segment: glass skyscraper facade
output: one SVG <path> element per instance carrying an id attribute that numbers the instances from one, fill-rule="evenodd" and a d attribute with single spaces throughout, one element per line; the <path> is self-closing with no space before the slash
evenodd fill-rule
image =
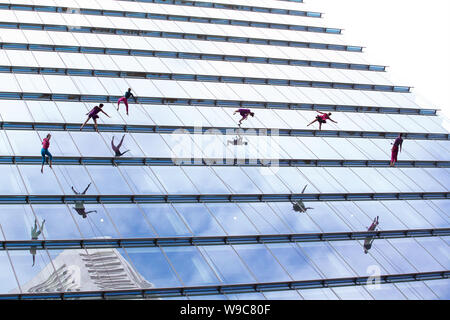
<path id="1" fill-rule="evenodd" d="M 383 65 L 367 61 L 362 47 L 346 41 L 340 28 L 326 23 L 312 2 L 268 0 L 132 0 L 0 0 L 0 299 L 52 298 L 77 299 L 127 298 L 180 299 L 449 299 L 450 185 L 450 134 L 437 107 L 418 103 L 409 85 L 392 83 Z M 95 133 L 92 119 L 80 130 L 92 107 L 104 103 Z M 52 169 L 47 158 L 41 174 L 42 142 L 49 132 Z M 392 144 L 401 132 L 404 140 L 394 167 L 390 166 Z M 128 98 L 129 107 L 116 103 L 130 87 L 135 97 Z M 250 109 L 254 114 L 238 125 L 240 109 Z M 332 114 L 318 130 L 317 111 Z M 121 142 L 120 155 L 112 150 Z"/>

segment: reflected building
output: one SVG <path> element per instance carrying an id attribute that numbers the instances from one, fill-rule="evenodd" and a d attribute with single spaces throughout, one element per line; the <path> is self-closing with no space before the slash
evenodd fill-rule
<path id="1" fill-rule="evenodd" d="M 407 83 L 392 83 L 384 65 L 368 58 L 362 46 L 346 41 L 345 33 L 315 10 L 313 2 L 265 0 L 132 0 L 73 0 L 69 2 L 61 0 L 11 0 L 0 6 L 0 239 L 5 242 L 0 251 L 0 299 L 10 295 L 71 292 L 81 294 L 86 291 L 117 294 L 122 290 L 153 289 L 162 298 L 187 299 L 186 292 L 194 292 L 215 299 L 449 299 L 450 189 L 450 134 L 439 107 L 421 102 Z M 40 172 L 42 139 L 51 134 L 49 150 L 53 156 L 52 167 Z M 111 249 L 82 249 L 79 240 L 93 240 L 110 238 Z M 355 285 L 359 279 L 376 274 L 385 280 L 374 292 L 369 285 Z M 379 215 L 381 237 L 359 238 Z M 394 167 L 390 167 L 393 141 L 402 132 L 403 142 Z M 126 99 L 128 107 L 117 108 L 130 87 L 136 99 Z M 30 241 L 30 229 L 36 246 L 14 246 L 14 240 Z M 232 294 L 225 288 L 236 284 L 249 292 Z M 79 131 L 89 112 L 99 125 L 95 133 L 92 119 Z M 253 113 L 240 123 L 239 108 Z M 89 111 L 101 103 L 107 115 Z M 272 283 L 266 290 L 255 292 L 258 283 Z M 315 283 L 322 288 L 303 288 L 302 283 Z M 51 247 L 52 240 L 59 240 L 58 247 Z"/>
<path id="2" fill-rule="evenodd" d="M 81 250 L 65 250 L 60 253 L 31 280 L 22 286 L 22 291 L 27 293 L 58 292 L 87 291 L 122 290 L 153 288 L 152 284 L 142 277 L 116 249 L 90 249 L 89 252 Z"/>

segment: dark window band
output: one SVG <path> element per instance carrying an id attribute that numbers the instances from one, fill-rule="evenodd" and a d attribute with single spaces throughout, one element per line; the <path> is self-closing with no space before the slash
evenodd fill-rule
<path id="1" fill-rule="evenodd" d="M 145 56 L 150 56 L 172 58 L 215 61 L 220 60 L 226 61 L 255 63 L 264 64 L 292 65 L 299 66 L 304 66 L 321 67 L 339 69 L 344 69 L 361 70 L 382 72 L 386 70 L 386 66 L 374 65 L 358 64 L 335 62 L 288 59 L 256 57 L 248 56 L 223 55 L 168 51 L 147 50 L 129 49 L 116 49 L 95 47 L 77 46 L 53 45 L 28 44 L 18 43 L 12 43 L 0 42 L 0 48 L 4 50 L 29 50 L 46 51 L 69 52 L 77 52 L 95 54 L 124 55 Z"/>
<path id="2" fill-rule="evenodd" d="M 440 228 L 438 229 L 417 229 L 370 231 L 319 233 L 295 234 L 275 234 L 224 236 L 207 236 L 173 237 L 135 238 L 82 239 L 50 240 L 5 240 L 0 241 L 0 251 L 5 250 L 28 250 L 32 248 L 39 250 L 83 249 L 96 248 L 123 248 L 173 246 L 193 246 L 228 245 L 251 244 L 278 243 L 303 242 L 340 241 L 357 240 L 363 240 L 368 237 L 375 239 L 389 239 L 419 237 L 427 237 L 446 236 L 450 235 L 450 228 Z"/>
<path id="3" fill-rule="evenodd" d="M 70 8 L 54 6 L 50 6 L 17 4 L 0 4 L 0 9 L 12 10 L 35 11 L 69 13 L 68 10 L 79 10 L 78 14 L 124 17 L 150 19 L 185 21 L 206 23 L 232 25 L 266 28 L 287 30 L 306 31 L 311 32 L 326 33 L 341 34 L 342 29 L 334 28 L 301 25 L 297 25 L 242 20 L 224 19 L 219 18 L 203 17 L 185 16 L 166 14 L 157 14 L 142 12 L 114 11 L 112 10 L 100 10 L 80 8 Z"/>
<path id="4" fill-rule="evenodd" d="M 238 133 L 243 136 L 254 135 L 258 132 L 264 132 L 268 136 L 273 135 L 297 137 L 327 137 L 350 138 L 389 139 L 395 139 L 399 132 L 350 131 L 341 130 L 287 129 L 248 128 L 249 131 L 242 130 Z M 158 125 L 98 124 L 98 130 L 101 132 L 120 132 L 143 133 L 150 133 L 171 134 L 182 130 L 190 134 L 199 133 L 206 134 L 213 130 L 225 135 L 230 134 L 237 134 L 237 127 L 219 128 L 203 126 L 202 128 L 195 128 L 191 126 L 170 126 Z M 41 130 L 78 132 L 81 124 L 69 123 L 36 123 L 0 121 L 0 130 L 34 130 L 39 131 Z M 450 133 L 424 133 L 402 132 L 404 138 L 410 140 L 450 140 Z M 94 131 L 93 124 L 87 124 L 84 128 L 85 131 Z"/>
<path id="5" fill-rule="evenodd" d="M 214 285 L 189 287 L 158 288 L 144 289 L 115 290 L 93 291 L 73 291 L 67 292 L 11 294 L 0 294 L 0 300 L 24 300 L 47 299 L 65 300 L 85 298 L 95 299 L 134 298 L 146 298 L 179 297 L 202 295 L 232 294 L 252 292 L 267 292 L 281 290 L 305 290 L 315 288 L 328 288 L 336 286 L 356 286 L 368 284 L 369 276 L 360 277 L 325 279 L 280 282 Z M 450 271 L 442 271 L 402 274 L 380 275 L 377 279 L 380 284 L 402 282 L 410 282 L 440 279 L 447 279 L 450 275 Z"/>
<path id="6" fill-rule="evenodd" d="M 197 81 L 221 83 L 232 83 L 270 85 L 300 87 L 313 87 L 318 88 L 341 89 L 371 91 L 394 92 L 401 92 L 406 93 L 410 92 L 410 87 L 402 86 L 381 85 L 353 83 L 343 83 L 318 81 L 298 80 L 263 78 L 244 77 L 213 75 L 189 74 L 140 72 L 123 70 L 119 71 L 109 70 L 81 69 L 58 68 L 36 67 L 2 66 L 0 61 L 0 72 L 5 73 L 34 74 L 45 74 L 79 76 L 88 76 L 95 77 L 104 76 L 118 78 L 155 79 L 173 80 L 182 81 Z"/>
<path id="7" fill-rule="evenodd" d="M 189 203 L 226 203 L 271 202 L 290 202 L 298 200 L 311 201 L 370 201 L 393 200 L 421 200 L 450 199 L 450 192 L 408 192 L 406 193 L 331 193 L 325 194 L 321 193 L 311 194 L 190 194 L 155 194 L 147 195 L 143 194 L 135 195 L 32 195 L 0 195 L 0 204 L 56 204 L 73 203 L 76 201 L 83 201 L 86 203 Z"/>
<path id="8" fill-rule="evenodd" d="M 376 168 L 389 167 L 391 160 L 333 160 L 299 159 L 276 159 L 276 164 L 269 159 L 237 159 L 233 158 L 221 159 L 205 158 L 199 159 L 195 158 L 184 158 L 176 159 L 160 157 L 127 157 L 121 158 L 109 157 L 67 156 L 61 157 L 53 156 L 52 165 L 104 165 L 109 166 L 113 165 L 120 166 L 134 166 L 138 165 L 145 166 L 156 166 L 160 165 L 167 166 L 224 166 L 257 167 L 269 166 L 282 167 L 372 167 Z M 450 168 L 450 161 L 405 160 L 396 162 L 396 166 L 402 168 Z M 38 156 L 0 156 L 0 165 L 11 165 L 15 164 L 24 165 L 37 165 L 42 163 L 42 157 Z"/>
<path id="9" fill-rule="evenodd" d="M 269 13 L 290 15 L 312 17 L 320 18 L 322 14 L 318 12 L 314 12 L 298 10 L 294 10 L 277 8 L 273 8 L 254 6 L 238 5 L 226 3 L 207 2 L 191 0 L 122 0 L 124 1 L 156 3 L 161 4 L 171 4 L 187 6 L 205 7 L 209 8 L 228 9 L 240 11 L 249 11 Z M 292 0 L 298 2 L 304 2 L 299 0 Z"/>
<path id="10" fill-rule="evenodd" d="M 247 43 L 267 45 L 312 48 L 343 51 L 362 52 L 362 47 L 358 46 L 352 46 L 335 44 L 317 43 L 290 41 L 271 39 L 266 39 L 226 36 L 216 35 L 198 34 L 158 31 L 150 31 L 135 29 L 105 28 L 95 27 L 76 27 L 64 25 L 41 24 L 0 22 L 0 28 L 11 29 L 39 30 L 52 31 L 86 33 L 110 34 L 136 36 L 154 37 L 163 38 L 170 38 L 187 39 L 211 41 L 219 41 L 239 43 Z"/>
<path id="11" fill-rule="evenodd" d="M 251 108 L 285 109 L 304 110 L 338 111 L 355 112 L 371 112 L 378 113 L 401 114 L 436 115 L 436 109 L 380 107 L 354 106 L 346 105 L 332 105 L 297 103 L 261 102 L 252 101 L 232 100 L 200 99 L 193 99 L 162 97 L 142 97 L 136 97 L 136 102 L 143 104 L 160 104 L 183 105 L 208 106 L 236 107 Z M 88 95 L 70 94 L 31 93 L 15 92 L 0 92 L 0 99 L 11 100 L 30 100 L 77 101 L 93 103 L 117 103 L 119 96 Z"/>

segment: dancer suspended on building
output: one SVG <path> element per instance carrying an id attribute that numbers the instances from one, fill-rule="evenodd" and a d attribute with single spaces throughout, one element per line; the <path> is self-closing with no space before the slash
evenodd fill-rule
<path id="1" fill-rule="evenodd" d="M 85 207 L 84 206 L 84 202 L 79 200 L 77 201 L 75 201 L 75 207 L 72 208 L 80 215 L 84 218 L 87 218 L 87 214 L 94 212 L 98 212 L 96 210 L 86 211 Z M 71 187 L 73 192 L 78 195 L 85 195 L 91 184 L 92 183 L 89 183 L 82 193 L 77 192 L 72 185 L 72 187 Z"/>
<path id="2" fill-rule="evenodd" d="M 128 91 L 125 92 L 124 96 L 119 99 L 117 103 L 117 109 L 119 112 L 119 107 L 121 102 L 125 102 L 124 103 L 126 107 L 126 113 L 128 116 L 128 110 L 129 106 L 128 103 L 128 99 L 132 96 L 135 102 L 136 100 L 135 96 L 131 92 L 131 88 L 128 88 Z"/>
<path id="3" fill-rule="evenodd" d="M 250 116 L 254 117 L 254 112 L 250 112 L 252 111 L 249 109 L 245 109 L 241 108 L 234 111 L 233 115 L 237 113 L 239 113 L 240 114 L 242 118 L 239 121 L 238 125 L 241 126 L 243 120 L 246 120 L 248 117 L 248 115 L 252 115 Z"/>
<path id="4" fill-rule="evenodd" d="M 122 153 L 121 151 L 120 153 L 120 149 L 122 145 L 125 135 L 126 134 L 124 134 L 120 142 L 116 147 L 114 144 L 114 136 L 113 136 L 111 141 L 111 145 L 116 157 L 119 157 L 125 154 L 125 153 L 130 151 L 131 150 L 127 150 Z"/>
<path id="5" fill-rule="evenodd" d="M 332 120 L 330 117 L 332 113 L 331 112 L 327 113 L 322 112 L 318 111 L 315 111 L 319 113 L 313 121 L 306 126 L 309 126 L 315 122 L 318 121 L 319 123 L 319 130 L 321 130 L 321 128 L 322 124 L 326 123 L 326 120 L 329 120 L 335 123 L 337 123 L 337 121 Z"/>
<path id="6" fill-rule="evenodd" d="M 98 132 L 97 119 L 99 118 L 98 114 L 101 112 L 105 114 L 106 116 L 110 117 L 107 113 L 102 110 L 103 106 L 104 106 L 103 104 L 99 104 L 99 106 L 96 106 L 87 113 L 88 117 L 87 119 L 81 127 L 80 130 L 80 132 L 83 128 L 91 118 L 93 119 L 96 132 Z"/>
<path id="7" fill-rule="evenodd" d="M 298 200 L 295 202 L 291 202 L 293 205 L 293 209 L 294 211 L 299 212 L 305 213 L 310 209 L 315 209 L 311 207 L 306 207 L 302 200 Z M 307 186 L 306 184 L 301 193 L 303 194 L 304 193 Z"/>
<path id="8" fill-rule="evenodd" d="M 39 231 L 38 228 L 37 219 L 35 219 L 34 226 L 31 230 L 31 239 L 34 240 L 38 240 L 39 235 L 41 234 L 44 226 L 45 220 L 45 218 L 43 221 L 41 225 L 40 227 L 39 225 Z M 33 262 L 32 266 L 34 266 L 35 263 L 36 247 L 32 246 L 30 250 L 30 252 L 32 255 Z"/>
<path id="9" fill-rule="evenodd" d="M 368 236 L 370 237 L 366 237 L 364 241 L 364 253 L 367 254 L 371 247 L 374 240 L 374 237 L 372 236 Z M 371 225 L 368 229 L 367 231 L 375 231 L 379 223 L 378 219 L 379 219 L 378 215 L 373 221 Z"/>
<path id="10" fill-rule="evenodd" d="M 391 157 L 390 166 L 393 167 L 397 161 L 398 153 L 401 152 L 403 140 L 402 135 L 402 133 L 399 133 L 398 137 L 395 140 L 393 144 L 393 146 L 391 150 Z"/>
<path id="11" fill-rule="evenodd" d="M 43 173 L 43 169 L 46 159 L 46 155 L 49 159 L 49 167 L 52 168 L 52 156 L 48 149 L 49 149 L 50 143 L 51 135 L 49 132 L 46 137 L 46 138 L 43 139 L 41 152 L 42 160 L 41 173 Z"/>

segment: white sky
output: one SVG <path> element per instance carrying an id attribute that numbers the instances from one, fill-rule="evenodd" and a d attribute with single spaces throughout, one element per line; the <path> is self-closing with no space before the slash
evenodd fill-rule
<path id="1" fill-rule="evenodd" d="M 450 0 L 303 0 L 315 11 L 322 12 L 327 26 L 341 28 L 348 44 L 364 46 L 364 50 L 367 54 L 367 60 L 372 64 L 386 65 L 388 76 L 394 84 L 410 86 L 417 97 L 421 107 L 435 107 L 442 110 L 450 119 Z"/>

